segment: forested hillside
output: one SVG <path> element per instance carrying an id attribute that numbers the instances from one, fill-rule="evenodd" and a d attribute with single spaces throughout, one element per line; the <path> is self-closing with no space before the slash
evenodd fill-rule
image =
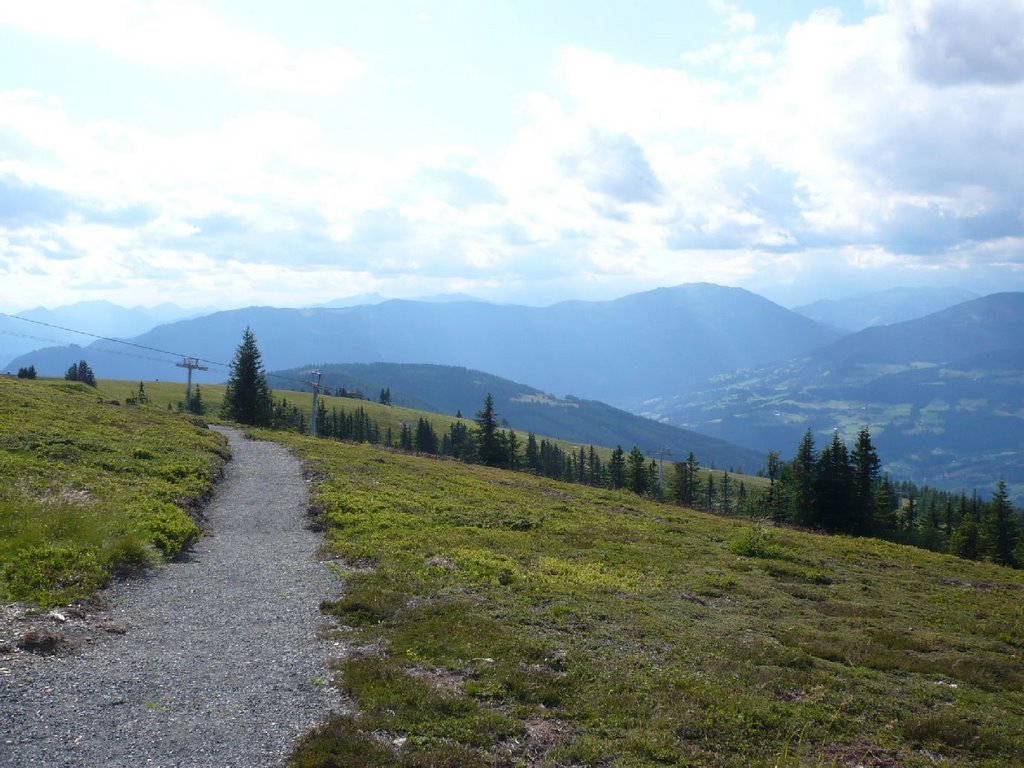
<path id="1" fill-rule="evenodd" d="M 1019 504 L 1024 498 L 1024 347 L 1018 329 L 1024 327 L 1024 293 L 991 294 L 915 321 L 867 329 L 784 365 L 741 371 L 719 378 L 715 386 L 699 394 L 653 398 L 645 405 L 646 414 L 689 429 L 765 450 L 791 451 L 809 427 L 820 442 L 827 442 L 836 428 L 847 443 L 852 443 L 861 428 L 869 427 L 888 471 L 892 476 L 955 491 L 991 491 L 1002 477 Z"/>
<path id="2" fill-rule="evenodd" d="M 379 363 L 366 364 L 351 363 L 320 365 L 321 383 L 326 392 L 348 391 L 376 401 L 386 389 L 390 403 L 440 414 L 462 414 L 470 418 L 480 407 L 486 394 L 491 394 L 500 420 L 521 431 L 557 438 L 566 442 L 612 448 L 619 444 L 627 449 L 635 445 L 646 453 L 683 459 L 692 451 L 705 466 L 753 474 L 763 469 L 765 453 L 747 449 L 691 431 L 681 429 L 617 409 L 600 402 L 572 397 L 557 397 L 534 388 L 480 371 L 450 366 Z M 308 376 L 308 367 L 270 373 L 270 382 L 283 379 L 299 381 Z"/>

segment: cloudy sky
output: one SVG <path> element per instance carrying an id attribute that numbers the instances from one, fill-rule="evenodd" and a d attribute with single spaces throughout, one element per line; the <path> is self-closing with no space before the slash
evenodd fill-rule
<path id="1" fill-rule="evenodd" d="M 647 0 L 641 3 L 603 0 L 230 2 L 0 0 L 0 312 L 100 298 L 131 306 L 169 301 L 191 306 L 304 305 L 372 291 L 395 298 L 459 291 L 492 300 L 542 304 L 568 298 L 608 298 L 663 285 L 706 280 L 748 288 L 787 305 L 892 285 L 956 285 L 983 293 L 1024 287 L 1024 0 L 853 0 L 830 5 L 802 0 Z"/>

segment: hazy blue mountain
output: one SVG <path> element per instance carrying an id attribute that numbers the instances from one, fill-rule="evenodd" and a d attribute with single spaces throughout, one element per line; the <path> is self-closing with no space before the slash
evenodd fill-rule
<path id="1" fill-rule="evenodd" d="M 867 293 L 835 300 L 820 300 L 807 305 L 794 308 L 795 311 L 823 324 L 852 333 L 872 326 L 887 325 L 919 318 L 979 297 L 972 292 L 957 288 L 937 288 L 915 287 L 911 288 L 894 288 L 882 291 Z"/>
<path id="2" fill-rule="evenodd" d="M 703 465 L 754 473 L 764 465 L 764 454 L 689 431 L 670 426 L 617 409 L 600 402 L 569 397 L 559 398 L 528 386 L 486 373 L 461 367 L 429 365 L 376 363 L 372 364 L 334 364 L 320 367 L 322 385 L 329 391 L 345 390 L 361 392 L 371 399 L 377 399 L 382 388 L 389 388 L 393 404 L 454 415 L 460 412 L 469 419 L 481 408 L 486 393 L 492 394 L 499 419 L 505 419 L 513 427 L 582 444 L 612 447 L 622 445 L 627 452 L 634 444 L 650 455 L 666 449 L 669 460 L 681 460 L 692 450 Z M 273 372 L 271 381 L 308 380 L 308 367 Z"/>
<path id="3" fill-rule="evenodd" d="M 343 308 L 371 304 L 379 304 L 391 300 L 375 292 L 350 296 L 316 304 L 311 306 L 317 308 Z M 442 293 L 417 297 L 411 300 L 422 302 L 433 303 L 448 303 L 466 301 L 479 302 L 484 303 L 482 299 L 463 293 Z"/>
<path id="4" fill-rule="evenodd" d="M 606 302 L 567 302 L 544 308 L 471 302 L 433 303 L 396 300 L 344 308 L 279 309 L 256 306 L 163 325 L 133 339 L 137 344 L 174 353 L 170 356 L 98 343 L 88 347 L 86 358 L 99 378 L 168 378 L 180 375 L 169 366 L 182 354 L 228 364 L 246 326 L 253 328 L 267 369 L 285 369 L 313 363 L 368 362 L 426 363 L 470 367 L 514 380 L 529 381 L 544 391 L 601 400 L 625 408 L 636 407 L 650 396 L 666 392 L 680 393 L 704 388 L 709 377 L 739 367 L 758 366 L 798 356 L 838 338 L 836 332 L 747 291 L 706 284 L 693 284 L 645 292 Z M 33 363 L 42 375 L 55 375 L 68 367 L 72 350 L 44 350 L 10 363 L 8 367 Z M 200 380 L 220 381 L 226 379 L 226 367 L 215 367 Z"/>
<path id="5" fill-rule="evenodd" d="M 415 297 L 413 300 L 422 302 L 435 303 L 471 302 L 488 303 L 484 300 L 469 294 L 456 292 L 446 293 L 433 294 Z"/>
<path id="6" fill-rule="evenodd" d="M 39 307 L 18 313 L 15 319 L 0 316 L 0 362 L 5 362 L 32 350 L 51 346 L 55 343 L 62 345 L 74 344 L 85 346 L 93 342 L 95 336 L 128 338 L 140 335 L 159 324 L 209 312 L 185 308 L 167 303 L 152 307 L 138 307 L 128 308 L 104 301 L 85 301 L 53 308 Z"/>
<path id="7" fill-rule="evenodd" d="M 1003 476 L 1017 499 L 1024 499 L 1024 299 L 1024 293 L 1001 293 L 970 301 L 922 318 L 889 326 L 869 328 L 788 363 L 722 376 L 715 386 L 701 393 L 652 398 L 644 411 L 652 417 L 761 450 L 777 449 L 791 455 L 805 430 L 811 428 L 822 445 L 836 428 L 850 442 L 861 427 L 869 426 L 888 470 L 899 476 L 951 489 L 989 489 Z"/>
<path id="8" fill-rule="evenodd" d="M 334 308 L 358 306 L 365 304 L 377 304 L 387 300 L 387 298 L 378 293 L 364 293 L 332 300 L 312 305 L 313 307 L 322 308 Z"/>

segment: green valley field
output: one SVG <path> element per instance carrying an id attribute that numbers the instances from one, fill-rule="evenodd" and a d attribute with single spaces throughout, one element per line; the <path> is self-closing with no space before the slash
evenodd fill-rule
<path id="1" fill-rule="evenodd" d="M 315 483 L 310 501 L 343 584 L 342 596 L 321 606 L 338 624 L 330 633 L 350 650 L 335 660 L 332 681 L 355 706 L 309 734 L 296 747 L 290 763 L 296 767 L 363 765 L 445 766 L 568 765 L 847 766 L 1020 765 L 1024 747 L 1024 573 L 874 540 L 821 535 L 718 517 L 610 491 L 368 446 L 309 438 L 288 432 L 256 431 L 254 437 L 282 442 L 303 459 Z M 48 605 L 83 595 L 110 576 L 174 551 L 162 545 L 154 515 L 164 513 L 184 545 L 195 532 L 171 512 L 194 507 L 216 476 L 224 443 L 189 417 L 166 412 L 166 404 L 124 406 L 125 392 L 66 383 L 0 380 L 0 600 L 34 599 Z M 29 571 L 41 552 L 56 566 Z"/>

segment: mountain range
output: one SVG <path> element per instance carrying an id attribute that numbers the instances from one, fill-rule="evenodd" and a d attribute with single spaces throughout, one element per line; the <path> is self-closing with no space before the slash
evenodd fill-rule
<path id="1" fill-rule="evenodd" d="M 757 366 L 798 356 L 838 338 L 837 332 L 747 291 L 704 283 L 654 290 L 604 302 L 570 301 L 546 307 L 489 304 L 475 301 L 431 302 L 397 300 L 352 307 L 291 309 L 260 307 L 232 310 L 162 325 L 131 339 L 136 349 L 100 340 L 83 349 L 51 348 L 8 363 L 7 370 L 32 362 L 42 375 L 58 375 L 84 355 L 100 377 L 127 379 L 176 377 L 172 365 L 185 354 L 217 363 L 200 381 L 224 381 L 227 366 L 246 326 L 254 331 L 267 369 L 283 369 L 337 362 L 381 362 L 424 363 L 470 367 L 531 385 L 557 395 L 571 394 L 631 409 L 653 395 L 699 389 L 710 376 L 742 366 Z"/>
<path id="2" fill-rule="evenodd" d="M 916 320 L 869 328 L 784 363 L 732 372 L 720 377 L 702 392 L 669 394 L 649 399 L 641 412 L 653 418 L 762 450 L 778 449 L 791 454 L 807 428 L 822 442 L 835 428 L 850 443 L 862 427 L 868 426 L 887 468 L 896 476 L 955 490 L 989 489 L 1002 476 L 1016 499 L 1024 499 L 1024 338 L 1024 293 L 1003 293 L 972 300 Z"/>
<path id="3" fill-rule="evenodd" d="M 211 310 L 186 309 L 176 305 L 167 303 L 152 307 L 139 307 L 127 308 L 105 301 L 86 301 L 52 308 L 39 307 L 21 312 L 13 316 L 0 316 L 0 361 L 7 361 L 49 344 L 66 345 L 87 345 L 97 337 L 130 338 L 141 334 L 159 325 L 195 315 L 208 314 Z"/>
<path id="4" fill-rule="evenodd" d="M 292 309 L 253 306 L 162 324 L 130 339 L 134 347 L 100 340 L 86 347 L 50 347 L 10 361 L 7 371 L 32 363 L 42 375 L 61 375 L 71 363 L 85 358 L 101 378 L 166 379 L 183 377 L 173 366 L 184 355 L 202 358 L 211 370 L 196 373 L 197 381 L 223 381 L 244 327 L 252 327 L 268 370 L 293 371 L 342 363 L 403 363 L 473 369 L 512 382 L 529 382 L 530 398 L 547 398 L 552 402 L 597 401 L 757 451 L 778 450 L 789 456 L 806 428 L 824 442 L 835 428 L 850 440 L 862 426 L 870 427 L 889 472 L 946 488 L 989 488 L 1002 475 L 1017 498 L 1024 496 L 1024 354 L 1016 336 L 1024 325 L 1024 294 L 997 294 L 955 304 L 921 317 L 844 334 L 832 325 L 856 323 L 848 305 L 842 323 L 823 323 L 742 289 L 691 283 L 600 302 L 569 301 L 547 307 L 500 305 L 476 301 L 391 301 L 353 306 Z M 958 292 L 905 292 L 864 298 L 863 317 L 881 318 L 895 305 L 908 312 L 915 294 L 919 312 L 957 300 Z M 407 395 L 448 413 L 467 405 L 441 396 L 436 385 L 429 396 L 402 385 Z M 502 407 L 515 427 L 518 407 L 513 392 Z M 652 449 L 658 440 L 651 439 L 641 447 Z M 538 424 L 537 433 L 552 433 Z"/>
<path id="5" fill-rule="evenodd" d="M 882 291 L 851 296 L 840 299 L 820 300 L 806 305 L 795 307 L 795 311 L 816 321 L 847 333 L 858 331 L 869 327 L 894 324 L 922 317 L 979 297 L 972 292 L 958 288 L 897 287 Z"/>

